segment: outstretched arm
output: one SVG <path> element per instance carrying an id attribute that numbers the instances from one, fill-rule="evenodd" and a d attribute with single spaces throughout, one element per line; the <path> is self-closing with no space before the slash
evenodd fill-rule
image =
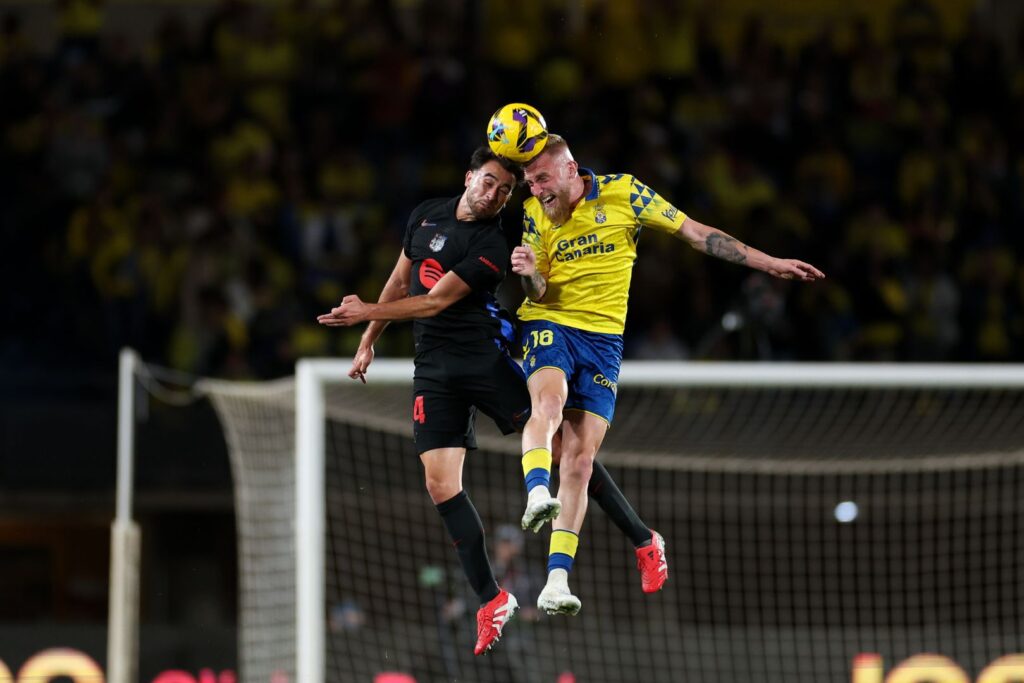
<path id="1" fill-rule="evenodd" d="M 808 263 L 793 259 L 780 259 L 748 246 L 721 230 L 698 222 L 688 216 L 676 233 L 676 237 L 688 243 L 695 249 L 729 262 L 745 265 L 783 279 L 797 279 L 805 281 L 812 281 L 825 278 L 824 273 Z"/>
<path id="2" fill-rule="evenodd" d="M 359 379 L 365 383 L 365 374 L 374 357 L 374 344 L 389 322 L 384 321 L 372 321 L 362 335 L 361 340 L 348 375 L 353 379 Z M 412 262 L 402 251 L 399 256 L 395 266 L 378 299 L 378 303 L 385 303 L 404 299 L 408 293 Z M 320 324 L 330 324 L 323 320 L 331 314 L 317 317 Z"/>
<path id="3" fill-rule="evenodd" d="M 384 325 L 386 321 L 428 318 L 436 315 L 471 292 L 470 286 L 454 272 L 449 272 L 443 276 L 427 294 L 420 295 L 387 302 L 365 303 L 356 295 L 345 296 L 343 301 L 329 313 L 318 317 L 318 322 L 330 327 L 349 326 L 368 320 L 372 321 L 368 331 L 376 324 Z"/>
<path id="4" fill-rule="evenodd" d="M 405 299 L 408 294 L 412 262 L 402 251 L 395 266 L 378 299 L 378 303 L 382 304 Z M 387 325 L 387 321 L 372 320 L 361 338 L 361 347 L 364 343 L 372 347 Z M 319 320 L 327 316 L 320 316 Z"/>

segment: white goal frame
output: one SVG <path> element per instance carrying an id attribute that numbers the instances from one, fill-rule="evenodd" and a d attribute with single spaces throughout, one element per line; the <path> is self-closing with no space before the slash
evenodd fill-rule
<path id="1" fill-rule="evenodd" d="M 793 363 L 624 361 L 618 386 L 834 388 L 1024 388 L 1024 364 Z M 325 618 L 323 612 L 326 580 L 324 567 L 325 521 L 324 457 L 325 449 L 325 384 L 346 381 L 352 361 L 341 359 L 302 359 L 296 365 L 296 511 L 297 623 L 297 680 L 306 683 L 322 683 L 325 679 Z M 386 384 L 411 383 L 414 365 L 411 359 L 377 359 L 366 374 L 370 382 Z"/>
<path id="2" fill-rule="evenodd" d="M 115 518 L 111 526 L 111 543 L 108 608 L 107 675 L 106 680 L 110 683 L 135 683 L 138 669 L 140 552 L 141 532 L 132 515 L 134 480 L 134 418 L 136 374 L 141 361 L 134 349 L 121 349 L 119 356 L 117 426 L 117 470 Z"/>

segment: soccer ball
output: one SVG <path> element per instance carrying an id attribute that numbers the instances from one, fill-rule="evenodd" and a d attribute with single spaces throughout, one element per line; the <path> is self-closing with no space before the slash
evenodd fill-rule
<path id="1" fill-rule="evenodd" d="M 512 103 L 499 108 L 492 116 L 487 127 L 487 136 L 490 149 L 496 154 L 517 163 L 526 163 L 539 154 L 547 143 L 548 135 L 545 119 L 537 109 L 527 104 L 519 103 Z"/>

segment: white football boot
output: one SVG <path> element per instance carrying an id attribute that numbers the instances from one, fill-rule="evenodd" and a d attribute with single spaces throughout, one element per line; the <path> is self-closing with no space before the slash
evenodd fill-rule
<path id="1" fill-rule="evenodd" d="M 521 525 L 524 530 L 530 530 L 537 534 L 545 523 L 554 520 L 561 511 L 561 503 L 558 499 L 551 496 L 547 486 L 535 486 L 529 493 L 526 509 L 522 518 Z"/>
<path id="2" fill-rule="evenodd" d="M 570 592 L 567 582 L 567 572 L 563 569 L 554 569 L 549 574 L 548 581 L 538 597 L 537 605 L 538 609 L 543 611 L 550 615 L 576 615 L 581 608 L 581 600 Z"/>

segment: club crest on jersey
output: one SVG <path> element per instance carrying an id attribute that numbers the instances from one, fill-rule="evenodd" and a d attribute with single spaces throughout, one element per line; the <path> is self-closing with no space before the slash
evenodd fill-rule
<path id="1" fill-rule="evenodd" d="M 604 209 L 603 205 L 598 204 L 595 209 L 594 219 L 596 223 L 601 224 L 605 223 L 607 219 Z"/>
<path id="2" fill-rule="evenodd" d="M 434 252 L 438 252 L 443 249 L 446 242 L 447 236 L 441 233 L 437 233 L 432 239 L 429 244 L 429 248 Z"/>

